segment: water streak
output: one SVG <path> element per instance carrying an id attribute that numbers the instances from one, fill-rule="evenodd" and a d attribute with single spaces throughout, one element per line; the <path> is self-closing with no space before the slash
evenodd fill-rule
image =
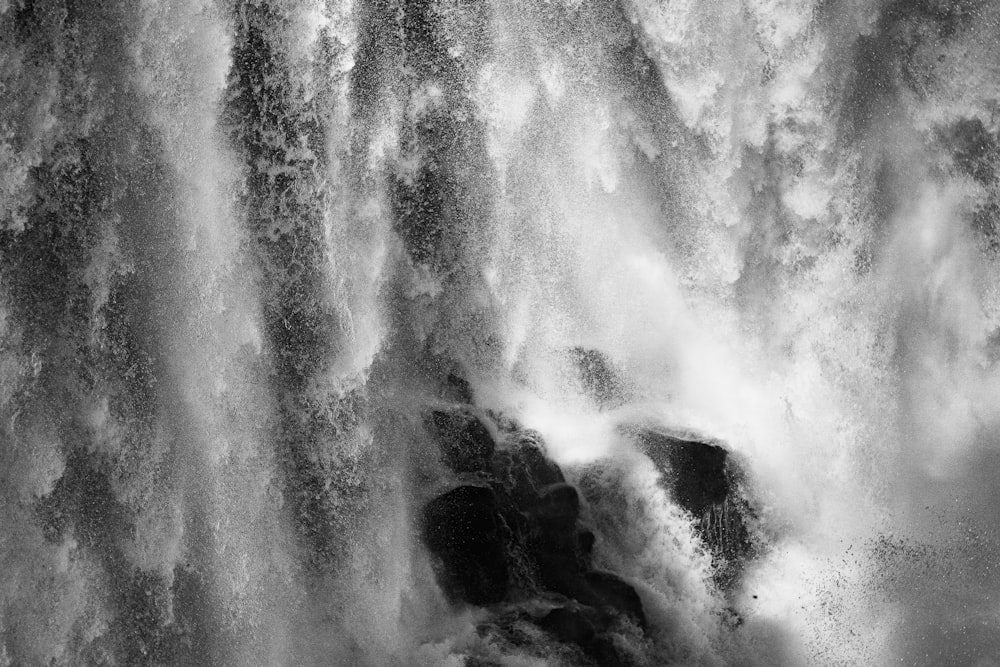
<path id="1" fill-rule="evenodd" d="M 1000 564 L 995 473 L 1000 467 L 1000 247 L 999 4 L 985 0 L 850 0 L 461 2 L 457 0 L 149 1 L 0 0 L 0 638 L 0 664 L 428 664 L 558 665 L 562 649 L 505 646 L 486 631 L 492 612 L 449 604 L 415 528 L 422 506 L 450 484 L 423 421 L 425 412 L 469 388 L 481 413 L 538 432 L 584 498 L 600 565 L 625 577 L 639 592 L 650 626 L 629 651 L 649 664 L 994 664 L 1000 648 L 993 570 Z M 759 551 L 729 590 L 714 583 L 711 556 L 630 429 L 650 427 L 721 441 L 743 468 Z M 599 400 L 579 371 L 581 353 L 605 361 L 619 388 Z"/>

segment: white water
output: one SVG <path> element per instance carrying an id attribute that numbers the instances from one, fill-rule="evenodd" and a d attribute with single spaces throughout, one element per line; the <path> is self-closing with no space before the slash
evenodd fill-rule
<path id="1" fill-rule="evenodd" d="M 430 352 L 460 365 L 480 402 L 540 431 L 571 476 L 598 460 L 632 498 L 626 516 L 602 516 L 602 562 L 637 583 L 650 619 L 650 664 L 997 664 L 1000 658 L 998 509 L 1000 266 L 995 245 L 1000 84 L 1000 5 L 994 2 L 923 3 L 831 2 L 264 3 L 229 6 L 203 1 L 83 4 L 0 1 L 0 503 L 0 664 L 462 664 L 467 653 L 518 666 L 543 660 L 489 644 L 474 632 L 483 611 L 448 609 L 438 592 L 410 519 L 434 490 L 421 486 L 429 464 L 417 417 L 432 383 L 418 370 Z M 723 441 L 745 461 L 767 547 L 727 599 L 708 583 L 708 564 L 682 514 L 657 485 L 655 469 L 617 434 L 616 426 L 639 421 L 697 432 Z M 579 345 L 604 351 L 635 389 L 632 402 L 598 411 L 576 383 L 566 351 Z M 426 177 L 443 193 L 430 231 L 400 212 Z M 961 153 L 979 149 L 976 173 Z"/>

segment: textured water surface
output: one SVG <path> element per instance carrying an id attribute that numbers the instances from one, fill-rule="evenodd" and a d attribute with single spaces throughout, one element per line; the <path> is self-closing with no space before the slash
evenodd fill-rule
<path id="1" fill-rule="evenodd" d="M 1000 4 L 994 0 L 479 0 L 102 0 L 0 0 L 0 665 L 506 665 L 1000 665 L 1000 131 Z"/>

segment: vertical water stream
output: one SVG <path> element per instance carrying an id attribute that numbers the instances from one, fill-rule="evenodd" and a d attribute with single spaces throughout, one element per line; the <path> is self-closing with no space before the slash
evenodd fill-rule
<path id="1" fill-rule="evenodd" d="M 206 665 L 885 664 L 995 664 L 1000 648 L 997 606 L 1000 343 L 1000 139 L 1000 5 L 990 0 L 800 0 L 474 2 L 470 0 L 0 1 L 0 665 Z M 463 543 L 486 573 L 494 542 L 505 545 L 495 581 L 465 582 L 450 544 Z M 475 536 L 444 528 L 456 516 L 436 502 L 457 488 Z M 523 479 L 549 485 L 520 505 Z"/>

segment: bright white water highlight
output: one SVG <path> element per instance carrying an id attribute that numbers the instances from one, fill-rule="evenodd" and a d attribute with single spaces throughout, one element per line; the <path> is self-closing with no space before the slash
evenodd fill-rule
<path id="1" fill-rule="evenodd" d="M 0 0 L 0 665 L 543 665 L 575 662 L 538 627 L 519 646 L 489 633 L 506 611 L 532 609 L 538 600 L 512 600 L 491 608 L 448 604 L 416 527 L 425 503 L 457 482 L 443 469 L 421 415 L 447 398 L 448 373 L 469 381 L 478 410 L 536 431 L 583 497 L 599 566 L 625 578 L 640 594 L 648 628 L 622 637 L 636 665 L 1000 665 L 1000 535 L 1000 256 L 1000 4 L 987 0 L 460 2 L 456 0 L 83 2 L 72 0 Z M 758 551 L 727 590 L 713 583 L 713 562 L 685 513 L 628 430 L 640 425 L 723 443 L 743 467 Z M 594 401 L 570 351 L 599 350 L 623 387 L 616 402 Z"/>

